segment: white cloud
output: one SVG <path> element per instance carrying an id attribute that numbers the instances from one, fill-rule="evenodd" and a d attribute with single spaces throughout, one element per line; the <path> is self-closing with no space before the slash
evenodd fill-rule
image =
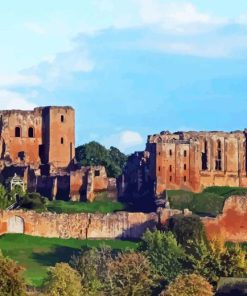
<path id="1" fill-rule="evenodd" d="M 190 3 L 168 2 L 165 3 L 159 0 L 135 0 L 135 2 L 139 4 L 140 14 L 143 24 L 150 25 L 157 25 L 164 30 L 175 33 L 181 33 L 185 34 L 198 33 L 202 31 L 208 30 L 213 27 L 225 24 L 227 20 L 220 18 L 214 17 L 208 14 L 200 12 L 194 5 Z"/>
<path id="2" fill-rule="evenodd" d="M 144 143 L 144 140 L 140 133 L 134 131 L 128 130 L 118 133 L 114 134 L 113 134 L 106 138 L 101 141 L 106 147 L 114 146 L 125 152 L 131 150 L 139 149 L 141 145 L 145 144 Z"/>
<path id="3" fill-rule="evenodd" d="M 45 28 L 40 25 L 40 24 L 33 22 L 28 22 L 24 24 L 24 27 L 28 30 L 39 35 L 45 35 L 46 33 L 46 32 Z"/>
<path id="4" fill-rule="evenodd" d="M 0 73 L 0 87 L 4 87 L 21 86 L 36 86 L 41 84 L 41 82 L 40 78 L 35 75 L 16 74 L 1 75 Z"/>
<path id="5" fill-rule="evenodd" d="M 0 90 L 0 108 L 1 110 L 16 109 L 27 110 L 31 110 L 37 106 L 35 104 L 31 102 L 23 95 L 19 94 L 19 93 L 6 90 Z"/>

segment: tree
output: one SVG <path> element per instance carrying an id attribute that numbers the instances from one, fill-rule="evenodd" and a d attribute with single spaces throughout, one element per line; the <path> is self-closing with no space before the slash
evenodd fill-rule
<path id="1" fill-rule="evenodd" d="M 3 296 L 10 296 L 8 295 L 17 296 L 22 296 L 26 295 L 26 286 L 25 281 L 22 275 L 22 273 L 24 269 L 9 258 L 3 256 L 1 252 L 0 253 L 0 295 Z"/>
<path id="2" fill-rule="evenodd" d="M 53 267 L 49 268 L 48 274 L 48 278 L 46 280 L 44 284 L 44 291 L 47 296 L 80 296 L 82 291 L 81 280 L 79 273 L 68 265 L 67 263 L 58 263 Z"/>
<path id="3" fill-rule="evenodd" d="M 100 165 L 105 166 L 107 173 L 108 177 L 118 177 L 122 172 L 122 170 L 128 157 L 116 148 L 111 146 L 109 150 L 102 145 L 97 142 L 93 141 L 92 142 L 80 146 L 76 148 L 76 158 L 79 163 L 83 166 L 95 166 Z"/>
<path id="4" fill-rule="evenodd" d="M 107 279 L 107 264 L 112 258 L 112 249 L 107 246 L 103 245 L 98 249 L 94 248 L 87 250 L 83 250 L 77 255 L 72 256 L 70 264 L 74 269 L 78 271 L 81 277 L 81 281 L 84 291 L 87 295 L 100 295 L 105 288 L 106 283 Z"/>
<path id="5" fill-rule="evenodd" d="M 156 231 L 152 232 L 148 230 L 144 234 L 142 243 L 141 248 L 144 252 L 153 266 L 156 272 L 165 282 L 169 282 L 175 278 L 184 268 L 183 265 L 186 259 L 185 253 L 182 247 L 178 244 L 174 235 L 170 232 L 165 233 L 160 231 Z"/>
<path id="6" fill-rule="evenodd" d="M 193 252 L 193 244 L 197 244 L 203 242 L 207 243 L 207 238 L 205 232 L 204 226 L 199 216 L 193 215 L 188 216 L 180 215 L 175 215 L 168 220 L 168 224 L 167 226 L 168 230 L 172 232 L 175 236 L 177 240 L 178 243 L 182 245 L 185 249 L 187 253 L 189 253 Z"/>
<path id="7" fill-rule="evenodd" d="M 165 291 L 160 294 L 160 296 L 209 296 L 213 296 L 213 289 L 211 285 L 202 277 L 198 275 L 194 274 L 190 274 L 192 275 L 180 275 L 169 285 Z"/>
<path id="8" fill-rule="evenodd" d="M 111 259 L 108 263 L 107 266 L 109 285 L 107 286 L 106 295 L 127 296 L 127 295 L 134 296 L 140 296 L 151 295 L 151 291 L 154 284 L 154 280 L 153 273 L 151 266 L 147 258 L 143 254 L 135 252 L 120 253 L 115 259 Z"/>
<path id="9" fill-rule="evenodd" d="M 206 278 L 211 284 L 216 284 L 221 277 L 246 277 L 247 273 L 247 260 L 246 251 L 237 244 L 227 247 L 226 247 L 223 239 L 219 238 L 209 242 L 208 246 L 198 245 L 198 254 L 201 255 L 197 258 L 192 258 L 193 266 L 194 271 L 200 274 Z"/>

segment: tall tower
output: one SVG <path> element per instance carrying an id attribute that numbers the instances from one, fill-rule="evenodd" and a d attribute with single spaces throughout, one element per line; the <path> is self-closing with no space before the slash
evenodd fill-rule
<path id="1" fill-rule="evenodd" d="M 48 163 L 52 164 L 56 167 L 67 167 L 75 155 L 75 110 L 71 107 L 60 107 L 50 106 L 44 108 L 42 113 L 43 121 L 43 145 L 40 155 L 42 159 L 42 163 Z"/>

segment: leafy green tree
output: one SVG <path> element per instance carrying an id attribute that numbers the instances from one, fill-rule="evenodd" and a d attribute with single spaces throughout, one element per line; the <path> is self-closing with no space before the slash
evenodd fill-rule
<path id="1" fill-rule="evenodd" d="M 108 262 L 112 259 L 112 249 L 107 246 L 103 245 L 98 249 L 94 248 L 87 250 L 83 250 L 77 255 L 72 256 L 70 264 L 74 269 L 78 271 L 81 277 L 81 281 L 83 288 L 84 286 L 84 291 L 86 295 L 101 295 L 106 286 L 107 272 L 107 266 Z"/>
<path id="2" fill-rule="evenodd" d="M 171 283 L 170 284 L 165 291 L 160 294 L 160 296 L 209 296 L 213 296 L 213 289 L 211 285 L 202 277 L 198 275 L 194 274 L 190 274 L 192 275 L 180 275 Z"/>
<path id="3" fill-rule="evenodd" d="M 124 253 L 120 253 L 116 258 L 109 261 L 107 267 L 109 283 L 107 286 L 106 295 L 120 296 L 124 296 L 128 295 L 133 296 L 140 296 L 151 295 L 152 287 L 154 286 L 154 282 L 153 271 L 150 263 L 146 257 L 142 254 L 137 252 L 128 252 Z"/>
<path id="4" fill-rule="evenodd" d="M 168 220 L 168 224 L 167 226 L 168 230 L 172 232 L 175 236 L 177 240 L 178 243 L 182 245 L 185 249 L 187 253 L 193 253 L 193 244 L 197 244 L 201 242 L 207 242 L 207 238 L 205 232 L 204 226 L 199 216 L 193 215 L 188 216 L 180 215 L 175 215 Z"/>
<path id="5" fill-rule="evenodd" d="M 152 232 L 148 230 L 145 233 L 143 237 L 141 248 L 144 252 L 153 266 L 156 272 L 165 282 L 169 282 L 175 278 L 178 274 L 182 272 L 184 268 L 183 265 L 186 260 L 186 256 L 184 251 L 182 247 L 177 242 L 175 236 L 171 232 L 167 232 L 155 231 Z"/>
<path id="6" fill-rule="evenodd" d="M 97 142 L 93 141 L 92 142 L 80 146 L 76 148 L 76 158 L 79 163 L 83 166 L 93 166 L 100 165 L 105 166 L 107 173 L 109 177 L 118 177 L 122 172 L 122 170 L 128 157 L 116 148 L 111 146 L 109 150 L 102 145 Z"/>
<path id="7" fill-rule="evenodd" d="M 45 295 L 50 296 L 80 296 L 82 292 L 81 279 L 79 273 L 68 265 L 67 263 L 58 263 L 53 267 L 49 268 L 48 277 L 45 282 L 44 285 L 44 291 Z"/>
<path id="8" fill-rule="evenodd" d="M 17 296 L 22 296 L 26 295 L 26 286 L 25 281 L 22 275 L 23 269 L 23 268 L 15 263 L 15 262 L 8 258 L 3 256 L 1 252 L 0 253 L 0 295 L 3 296 L 10 296 L 8 295 Z"/>

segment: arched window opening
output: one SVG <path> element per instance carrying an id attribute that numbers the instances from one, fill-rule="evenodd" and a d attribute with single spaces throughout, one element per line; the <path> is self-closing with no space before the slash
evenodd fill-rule
<path id="1" fill-rule="evenodd" d="M 186 176 L 184 176 L 184 182 L 188 181 L 187 180 Z"/>
<path id="2" fill-rule="evenodd" d="M 187 157 L 187 152 L 188 151 L 184 150 L 184 157 Z"/>
<path id="3" fill-rule="evenodd" d="M 185 163 L 184 165 L 184 170 L 188 169 L 187 168 L 187 165 Z"/>
<path id="4" fill-rule="evenodd" d="M 202 164 L 202 170 L 207 170 L 208 168 L 208 144 L 206 140 L 205 140 L 203 149 L 204 151 L 203 150 L 201 158 Z"/>
<path id="5" fill-rule="evenodd" d="M 63 124 L 64 120 L 64 115 L 61 115 L 61 121 Z"/>
<path id="6" fill-rule="evenodd" d="M 61 140 L 61 144 L 64 144 L 64 138 L 62 136 Z"/>
<path id="7" fill-rule="evenodd" d="M 172 156 L 172 150 L 170 148 L 169 153 L 169 155 Z"/>
<path id="8" fill-rule="evenodd" d="M 217 142 L 217 154 L 215 169 L 221 171 L 222 169 L 222 152 L 221 143 L 219 139 Z"/>
<path id="9" fill-rule="evenodd" d="M 21 128 L 20 127 L 16 127 L 15 130 L 15 137 L 21 137 Z"/>
<path id="10" fill-rule="evenodd" d="M 30 138 L 34 138 L 34 128 L 33 127 L 29 127 L 28 132 L 28 137 Z"/>

